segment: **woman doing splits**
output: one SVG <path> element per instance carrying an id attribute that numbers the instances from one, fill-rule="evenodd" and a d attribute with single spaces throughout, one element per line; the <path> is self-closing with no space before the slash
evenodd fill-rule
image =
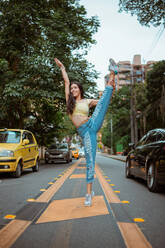
<path id="1" fill-rule="evenodd" d="M 110 75 L 108 81 L 106 82 L 106 86 L 104 92 L 99 100 L 91 99 L 85 99 L 82 85 L 78 82 L 70 82 L 67 73 L 63 64 L 55 57 L 55 61 L 57 65 L 61 70 L 62 74 L 65 84 L 65 94 L 67 107 L 67 111 L 73 123 L 77 129 L 79 134 L 81 137 L 83 142 L 85 154 L 86 162 L 86 173 L 87 189 L 87 193 L 85 199 L 85 206 L 92 206 L 92 197 L 94 196 L 94 192 L 92 190 L 92 184 L 94 180 L 95 166 L 95 162 L 97 142 L 97 133 L 101 127 L 106 113 L 108 108 L 109 103 L 115 86 L 115 74 L 117 74 L 118 68 L 114 61 L 110 58 Z M 96 106 L 96 107 L 91 117 L 88 117 L 89 113 L 89 108 L 94 107 L 92 106 Z"/>

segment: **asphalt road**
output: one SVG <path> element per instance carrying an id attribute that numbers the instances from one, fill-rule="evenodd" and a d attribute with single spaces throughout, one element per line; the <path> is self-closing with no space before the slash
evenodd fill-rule
<path id="1" fill-rule="evenodd" d="M 165 248 L 165 237 L 164 233 L 165 227 L 165 192 L 164 188 L 160 193 L 153 193 L 149 192 L 144 181 L 137 179 L 126 179 L 124 173 L 124 162 L 110 158 L 97 154 L 96 167 L 96 178 L 94 184 L 94 188 L 95 194 L 92 207 L 84 207 L 85 183 L 85 161 L 81 160 L 74 160 L 69 164 L 62 163 L 54 164 L 41 164 L 39 172 L 35 173 L 28 169 L 19 179 L 14 179 L 10 175 L 0 174 L 0 248 L 18 248 L 23 247 L 40 248 L 83 247 L 116 247 L 134 247 L 141 248 L 146 247 Z M 7 215 L 9 219 L 6 219 Z"/>

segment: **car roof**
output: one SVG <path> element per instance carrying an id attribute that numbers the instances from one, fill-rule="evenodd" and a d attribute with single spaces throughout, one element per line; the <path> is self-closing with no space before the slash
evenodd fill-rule
<path id="1" fill-rule="evenodd" d="M 4 129 L 0 129 L 0 131 L 18 131 L 22 132 L 25 131 L 30 132 L 32 131 L 21 129 L 14 129 L 2 128 Z"/>
<path id="2" fill-rule="evenodd" d="M 157 129 L 153 129 L 148 132 L 158 131 L 157 132 L 159 131 L 160 132 L 165 132 L 165 129 L 161 128 L 155 128 Z"/>

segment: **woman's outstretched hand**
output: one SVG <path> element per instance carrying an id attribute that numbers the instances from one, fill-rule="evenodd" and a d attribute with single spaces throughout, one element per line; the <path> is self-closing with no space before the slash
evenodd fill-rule
<path id="1" fill-rule="evenodd" d="M 64 65 L 60 62 L 60 59 L 59 61 L 56 57 L 54 60 L 59 68 L 61 69 L 65 69 Z"/>

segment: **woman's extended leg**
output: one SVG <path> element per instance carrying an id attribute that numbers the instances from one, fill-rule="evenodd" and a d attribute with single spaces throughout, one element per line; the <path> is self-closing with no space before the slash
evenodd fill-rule
<path id="1" fill-rule="evenodd" d="M 95 132 L 98 132 L 101 127 L 106 113 L 108 108 L 113 91 L 113 88 L 110 83 L 112 80 L 114 84 L 115 83 L 114 80 L 115 80 L 115 76 L 114 72 L 111 72 L 110 76 L 110 80 L 109 80 L 105 89 L 95 109 L 95 110 L 92 115 L 91 120 L 91 126 Z"/>

